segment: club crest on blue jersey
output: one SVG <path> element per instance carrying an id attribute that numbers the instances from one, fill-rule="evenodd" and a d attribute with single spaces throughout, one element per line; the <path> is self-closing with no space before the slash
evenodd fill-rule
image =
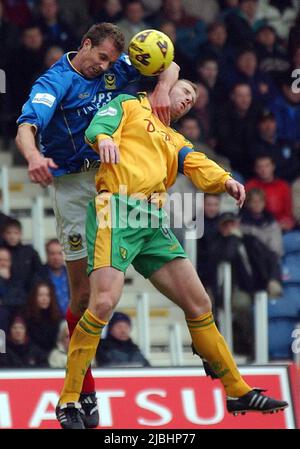
<path id="1" fill-rule="evenodd" d="M 105 88 L 108 89 L 116 89 L 116 78 L 115 74 L 107 73 L 109 74 L 104 74 Z"/>

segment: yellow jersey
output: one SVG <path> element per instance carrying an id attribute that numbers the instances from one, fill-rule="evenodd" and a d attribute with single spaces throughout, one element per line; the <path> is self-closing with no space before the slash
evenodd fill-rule
<path id="1" fill-rule="evenodd" d="M 164 194 L 175 181 L 179 171 L 191 179 L 194 185 L 202 191 L 209 193 L 221 193 L 225 191 L 225 183 L 232 176 L 214 162 L 210 160 L 202 153 L 194 150 L 193 145 L 180 134 L 170 127 L 164 125 L 153 113 L 146 94 L 142 93 L 136 97 L 124 94 L 118 96 L 97 112 L 85 133 L 86 141 L 97 153 L 99 140 L 111 138 L 118 147 L 120 152 L 120 162 L 116 164 L 102 163 L 96 176 L 96 187 L 98 192 L 104 190 L 114 193 L 120 193 L 120 186 L 125 186 L 127 195 L 143 195 L 147 197 L 154 193 Z"/>

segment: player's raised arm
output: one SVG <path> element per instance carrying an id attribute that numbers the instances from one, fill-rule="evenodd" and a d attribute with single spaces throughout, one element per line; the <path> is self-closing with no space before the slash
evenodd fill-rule
<path id="1" fill-rule="evenodd" d="M 177 82 L 179 75 L 180 67 L 173 61 L 168 68 L 163 72 L 159 76 L 158 82 L 151 96 L 150 101 L 152 108 L 153 113 L 166 125 L 169 126 L 171 117 L 170 112 L 170 100 L 169 93 L 174 84 Z"/>
<path id="2" fill-rule="evenodd" d="M 205 154 L 195 151 L 192 147 L 186 146 L 181 148 L 178 154 L 178 171 L 189 177 L 195 186 L 204 192 L 213 194 L 226 192 L 236 200 L 239 207 L 243 206 L 245 199 L 245 191 L 244 186 L 232 178 L 230 174 L 213 161 L 207 158 Z"/>

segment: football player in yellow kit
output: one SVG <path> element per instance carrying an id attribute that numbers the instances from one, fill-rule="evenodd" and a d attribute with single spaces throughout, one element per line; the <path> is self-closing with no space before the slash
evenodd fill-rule
<path id="1" fill-rule="evenodd" d="M 192 144 L 173 129 L 164 125 L 152 112 L 148 96 L 144 92 L 136 97 L 128 95 L 120 95 L 98 111 L 86 132 L 86 141 L 99 153 L 102 163 L 96 176 L 96 188 L 99 193 L 89 205 L 87 221 L 88 263 L 91 291 L 88 308 L 79 322 L 72 336 L 69 349 L 66 378 L 56 414 L 63 428 L 83 428 L 80 406 L 78 401 L 85 372 L 95 354 L 103 328 L 110 318 L 121 296 L 126 268 L 131 264 L 160 291 L 183 310 L 194 347 L 197 353 L 206 360 L 222 383 L 227 395 L 227 410 L 233 413 L 252 411 L 273 412 L 285 408 L 288 404 L 284 401 L 279 401 L 262 394 L 263 390 L 250 387 L 242 378 L 226 343 L 215 324 L 210 300 L 195 270 L 175 236 L 165 225 L 166 213 L 162 207 L 165 192 L 175 182 L 178 171 L 189 177 L 195 186 L 205 192 L 214 193 L 228 192 L 242 207 L 245 197 L 244 187 L 232 178 L 230 174 L 200 152 L 194 151 Z M 187 113 L 195 102 L 197 94 L 196 87 L 187 80 L 179 80 L 170 91 L 172 121 Z M 129 220 L 132 215 L 144 217 L 142 226 L 133 225 Z"/>

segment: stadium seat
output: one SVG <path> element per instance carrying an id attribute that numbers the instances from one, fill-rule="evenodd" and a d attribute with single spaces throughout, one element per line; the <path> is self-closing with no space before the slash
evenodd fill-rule
<path id="1" fill-rule="evenodd" d="M 282 261 L 282 278 L 284 285 L 289 285 L 298 284 L 300 287 L 300 231 L 294 231 L 289 233 L 288 233 L 283 236 L 284 254 Z"/>
<path id="2" fill-rule="evenodd" d="M 276 318 L 300 318 L 300 286 L 296 285 L 288 285 L 284 286 L 283 293 L 282 297 L 274 299 L 269 298 L 268 309 L 268 313 L 269 319 Z"/>
<path id="3" fill-rule="evenodd" d="M 269 355 L 270 359 L 293 359 L 293 355 L 291 347 L 293 342 L 292 333 L 296 325 L 299 321 L 299 318 L 285 317 L 279 317 L 275 318 L 271 318 L 269 321 Z"/>
<path id="4" fill-rule="evenodd" d="M 284 254 L 296 253 L 300 253 L 300 231 L 293 231 L 283 235 Z"/>

